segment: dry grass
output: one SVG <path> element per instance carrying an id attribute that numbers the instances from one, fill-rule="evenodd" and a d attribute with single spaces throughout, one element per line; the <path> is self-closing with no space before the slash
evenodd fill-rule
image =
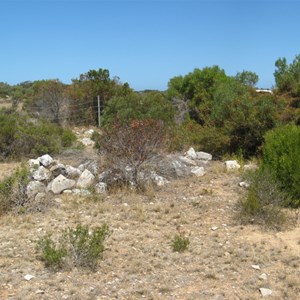
<path id="1" fill-rule="evenodd" d="M 236 203 L 244 190 L 238 187 L 239 174 L 218 171 L 222 168 L 216 164 L 204 177 L 174 181 L 157 191 L 149 190 L 144 195 L 125 190 L 120 190 L 98 201 L 62 195 L 57 205 L 45 213 L 33 213 L 29 215 L 5 215 L 0 218 L 0 265 L 1 269 L 0 286 L 0 299 L 78 299 L 82 300 L 103 299 L 260 299 L 259 287 L 266 287 L 273 290 L 272 299 L 298 299 L 300 292 L 299 280 L 300 270 L 299 220 L 295 229 L 284 232 L 262 232 L 259 227 L 249 225 L 241 227 L 234 219 Z M 94 273 L 80 268 L 54 273 L 44 267 L 43 263 L 38 260 L 34 242 L 46 233 L 52 233 L 54 237 L 65 228 L 72 227 L 79 223 L 86 224 L 92 227 L 107 223 L 112 231 L 111 236 L 105 242 L 104 258 Z M 182 253 L 174 252 L 169 241 L 176 235 L 187 236 L 190 242 L 188 249 Z M 27 273 L 36 276 L 28 282 L 23 278 Z M 267 280 L 263 280 L 258 277 L 263 273 L 267 273 Z M 259 264 L 261 270 L 254 270 L 251 265 Z"/>

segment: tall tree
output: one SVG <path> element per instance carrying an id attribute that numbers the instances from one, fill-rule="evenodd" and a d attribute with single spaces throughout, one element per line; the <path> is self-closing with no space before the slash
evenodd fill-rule
<path id="1" fill-rule="evenodd" d="M 259 79 L 259 77 L 256 73 L 249 71 L 243 70 L 242 72 L 238 72 L 235 77 L 238 81 L 247 86 L 251 87 L 255 87 Z"/>

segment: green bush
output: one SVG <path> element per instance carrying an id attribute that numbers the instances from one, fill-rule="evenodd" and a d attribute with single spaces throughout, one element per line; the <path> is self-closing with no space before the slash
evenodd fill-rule
<path id="1" fill-rule="evenodd" d="M 173 127 L 170 143 L 170 147 L 169 147 L 171 151 L 182 151 L 192 146 L 196 149 L 200 151 L 204 151 L 212 154 L 214 158 L 219 158 L 228 152 L 229 147 L 230 143 L 230 138 L 222 128 L 210 127 L 202 126 L 193 121 L 189 121 L 179 126 Z"/>
<path id="2" fill-rule="evenodd" d="M 286 217 L 282 210 L 282 206 L 285 202 L 288 196 L 282 192 L 270 173 L 266 170 L 258 169 L 260 170 L 253 171 L 247 174 L 246 179 L 250 186 L 245 197 L 238 203 L 239 208 L 238 211 L 238 219 L 243 223 L 251 223 L 261 225 L 271 229 L 281 229 L 287 221 Z"/>
<path id="3" fill-rule="evenodd" d="M 21 208 L 25 204 L 27 200 L 26 187 L 30 180 L 29 171 L 27 167 L 21 166 L 14 174 L 6 178 L 0 182 L 0 214 L 2 214 L 13 208 Z"/>
<path id="4" fill-rule="evenodd" d="M 105 224 L 100 227 L 96 227 L 90 234 L 90 227 L 79 224 L 75 229 L 69 228 L 67 235 L 70 246 L 69 251 L 72 255 L 75 266 L 89 267 L 92 269 L 94 269 L 98 260 L 102 257 L 102 254 L 104 250 L 104 246 L 103 242 L 109 233 L 109 227 Z"/>
<path id="5" fill-rule="evenodd" d="M 67 252 L 66 247 L 63 240 L 59 243 L 57 244 L 52 240 L 50 235 L 46 235 L 38 240 L 37 243 L 36 248 L 41 254 L 40 258 L 45 264 L 45 266 L 55 270 L 62 268 L 63 264 L 63 260 L 65 256 L 66 258 Z"/>
<path id="6" fill-rule="evenodd" d="M 150 119 L 164 121 L 165 124 L 172 124 L 174 119 L 174 115 L 175 111 L 170 101 L 166 99 L 162 93 L 156 92 L 148 92 L 150 93 L 138 94 L 128 94 L 130 95 L 116 97 L 109 101 L 105 107 L 102 120 L 102 124 L 106 127 L 108 127 L 114 124 L 117 119 L 119 123 L 128 124 L 134 120 L 145 120 Z"/>
<path id="7" fill-rule="evenodd" d="M 105 223 L 101 227 L 97 227 L 92 230 L 86 225 L 78 224 L 75 229 L 71 228 L 64 230 L 58 242 L 54 241 L 49 234 L 42 237 L 37 241 L 36 248 L 40 255 L 40 259 L 45 262 L 45 266 L 55 270 L 62 268 L 69 264 L 76 267 L 87 267 L 93 270 L 96 268 L 98 260 L 101 258 L 104 251 L 104 241 L 110 232 L 108 227 Z"/>
<path id="8" fill-rule="evenodd" d="M 64 147 L 70 146 L 76 139 L 75 135 L 69 130 L 63 128 L 55 124 L 40 120 L 32 120 L 27 117 L 14 114 L 6 114 L 2 112 L 0 115 L 0 159 L 13 158 L 18 158 L 26 156 L 30 156 L 41 155 L 47 153 L 57 153 Z"/>
<path id="9" fill-rule="evenodd" d="M 174 252 L 183 252 L 188 249 L 190 242 L 188 238 L 183 237 L 180 235 L 175 235 L 171 243 L 171 246 Z"/>
<path id="10" fill-rule="evenodd" d="M 281 190 L 291 197 L 289 199 L 285 204 L 286 206 L 299 207 L 300 203 L 300 127 L 294 125 L 286 125 L 288 126 L 281 127 L 267 133 L 265 137 L 265 143 L 263 148 L 262 163 L 262 167 L 270 172 L 275 180 L 277 181 Z"/>

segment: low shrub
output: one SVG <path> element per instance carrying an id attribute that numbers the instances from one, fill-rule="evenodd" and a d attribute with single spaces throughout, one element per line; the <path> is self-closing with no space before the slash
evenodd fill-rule
<path id="1" fill-rule="evenodd" d="M 193 121 L 189 121 L 181 125 L 174 127 L 172 132 L 170 144 L 170 151 L 181 151 L 193 146 L 195 149 L 207 152 L 212 154 L 214 158 L 220 158 L 229 151 L 230 138 L 223 129 L 219 128 L 206 126 L 202 126 Z"/>
<path id="2" fill-rule="evenodd" d="M 273 177 L 279 186 L 279 188 L 289 196 L 289 201 L 284 202 L 286 206 L 299 207 L 300 205 L 300 184 L 299 186 L 300 178 L 300 127 L 293 125 L 287 125 L 268 132 L 265 137 L 265 142 L 263 147 L 262 162 L 262 168 L 268 171 Z"/>
<path id="3" fill-rule="evenodd" d="M 46 235 L 38 240 L 37 243 L 36 248 L 41 254 L 40 258 L 45 264 L 45 266 L 55 270 L 62 268 L 63 264 L 63 259 L 66 257 L 67 253 L 66 247 L 64 241 L 62 240 L 58 243 L 57 244 L 52 240 L 51 235 Z"/>
<path id="4" fill-rule="evenodd" d="M 261 225 L 267 228 L 279 230 L 285 225 L 287 219 L 282 209 L 282 205 L 287 201 L 287 195 L 280 190 L 279 186 L 268 171 L 259 169 L 260 170 L 253 171 L 247 174 L 246 180 L 250 185 L 246 195 L 238 204 L 239 207 L 238 212 L 238 219 L 243 223 L 249 223 Z"/>
<path id="5" fill-rule="evenodd" d="M 69 228 L 63 231 L 58 241 L 56 242 L 50 237 L 52 236 L 48 234 L 38 240 L 37 239 L 36 248 L 40 254 L 40 258 L 45 264 L 45 266 L 51 268 L 49 269 L 57 270 L 67 266 L 82 267 L 86 267 L 95 270 L 96 267 L 99 260 L 102 256 L 104 251 L 104 240 L 109 234 L 109 228 L 105 223 L 101 227 L 97 227 L 92 230 L 86 225 L 78 224 L 75 229 L 73 228 Z"/>
<path id="6" fill-rule="evenodd" d="M 105 224 L 100 227 L 96 227 L 91 233 L 88 226 L 79 224 L 75 229 L 69 228 L 67 233 L 69 245 L 68 251 L 72 255 L 74 264 L 76 266 L 88 267 L 94 269 L 98 260 L 102 257 L 102 254 L 104 250 L 104 246 L 103 242 L 109 233 L 109 227 Z"/>
<path id="7" fill-rule="evenodd" d="M 6 178 L 0 182 L 0 214 L 2 214 L 13 208 L 19 209 L 19 208 L 23 207 L 27 200 L 26 187 L 30 179 L 29 172 L 28 168 L 22 165 L 14 174 Z"/>
<path id="8" fill-rule="evenodd" d="M 183 252 L 188 249 L 190 242 L 188 238 L 180 235 L 175 235 L 171 242 L 171 246 L 174 252 Z"/>
<path id="9" fill-rule="evenodd" d="M 115 178 L 120 178 L 120 183 L 122 186 L 122 180 L 124 185 L 130 184 L 136 187 L 140 184 L 138 174 L 143 165 L 165 148 L 167 134 L 164 122 L 152 119 L 148 119 L 146 120 L 135 120 L 130 122 L 130 124 L 126 124 L 116 121 L 112 127 L 104 130 L 98 141 L 100 151 L 104 151 L 108 163 L 113 171 L 119 175 Z"/>
<path id="10" fill-rule="evenodd" d="M 0 115 L 0 159 L 14 158 L 18 158 L 26 156 L 32 156 L 41 155 L 47 153 L 51 154 L 59 152 L 62 148 L 71 146 L 76 139 L 75 135 L 73 134 L 71 130 L 65 129 L 55 124 L 40 120 L 34 120 L 27 117 L 14 114 L 5 114 L 3 111 Z"/>

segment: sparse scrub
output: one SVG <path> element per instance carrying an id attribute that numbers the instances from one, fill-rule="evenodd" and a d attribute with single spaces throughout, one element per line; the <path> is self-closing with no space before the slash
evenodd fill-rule
<path id="1" fill-rule="evenodd" d="M 50 235 L 47 235 L 41 238 L 37 241 L 37 249 L 40 254 L 40 259 L 45 262 L 45 266 L 55 270 L 62 268 L 68 265 L 79 267 L 87 267 L 93 270 L 96 268 L 98 260 L 101 258 L 104 251 L 104 241 L 110 232 L 108 227 L 105 223 L 101 227 L 97 227 L 92 230 L 86 225 L 78 224 L 75 229 L 71 228 L 64 230 L 58 242 L 52 240 Z"/>
<path id="2" fill-rule="evenodd" d="M 66 247 L 63 240 L 56 244 L 52 239 L 50 235 L 46 235 L 38 240 L 37 243 L 36 249 L 41 253 L 40 259 L 45 263 L 45 266 L 50 268 L 51 269 L 56 270 L 62 268 L 63 264 L 63 260 L 67 253 Z"/>
<path id="3" fill-rule="evenodd" d="M 63 128 L 55 124 L 40 120 L 33 120 L 29 118 L 15 114 L 8 114 L 0 113 L 0 125 L 1 129 L 0 136 L 0 159 L 15 158 L 21 159 L 19 157 L 41 155 L 47 153 L 57 153 L 64 147 L 69 147 L 76 139 L 75 135 L 69 130 Z"/>
<path id="4" fill-rule="evenodd" d="M 122 185 L 130 184 L 136 187 L 142 184 L 138 175 L 143 165 L 161 151 L 166 141 L 166 130 L 163 122 L 152 119 L 148 119 L 143 121 L 135 120 L 128 124 L 117 122 L 109 129 L 107 129 L 101 137 L 99 142 L 100 146 L 100 150 L 104 150 L 111 168 L 117 172 L 120 179 L 118 183 Z"/>
<path id="5" fill-rule="evenodd" d="M 68 250 L 72 255 L 75 266 L 89 267 L 92 269 L 94 269 L 98 261 L 102 256 L 104 249 L 104 245 L 103 243 L 109 232 L 108 226 L 105 224 L 100 227 L 96 227 L 91 233 L 88 226 L 80 225 L 80 224 L 74 229 L 69 228 L 67 233 L 70 246 Z"/>
<path id="6" fill-rule="evenodd" d="M 27 200 L 26 187 L 29 181 L 29 170 L 24 166 L 22 166 L 12 175 L 6 178 L 0 182 L 0 214 L 4 213 L 9 210 L 15 208 L 19 209 L 23 207 Z"/>
<path id="7" fill-rule="evenodd" d="M 190 242 L 188 238 L 180 235 L 175 235 L 171 242 L 171 246 L 174 252 L 183 252 L 189 248 Z"/>
<path id="8" fill-rule="evenodd" d="M 255 223 L 271 229 L 281 229 L 287 220 L 282 208 L 283 203 L 286 201 L 286 196 L 279 188 L 277 183 L 267 171 L 258 170 L 249 172 L 246 180 L 249 182 L 250 186 L 245 198 L 238 203 L 239 207 L 239 211 L 238 218 L 244 223 Z"/>

